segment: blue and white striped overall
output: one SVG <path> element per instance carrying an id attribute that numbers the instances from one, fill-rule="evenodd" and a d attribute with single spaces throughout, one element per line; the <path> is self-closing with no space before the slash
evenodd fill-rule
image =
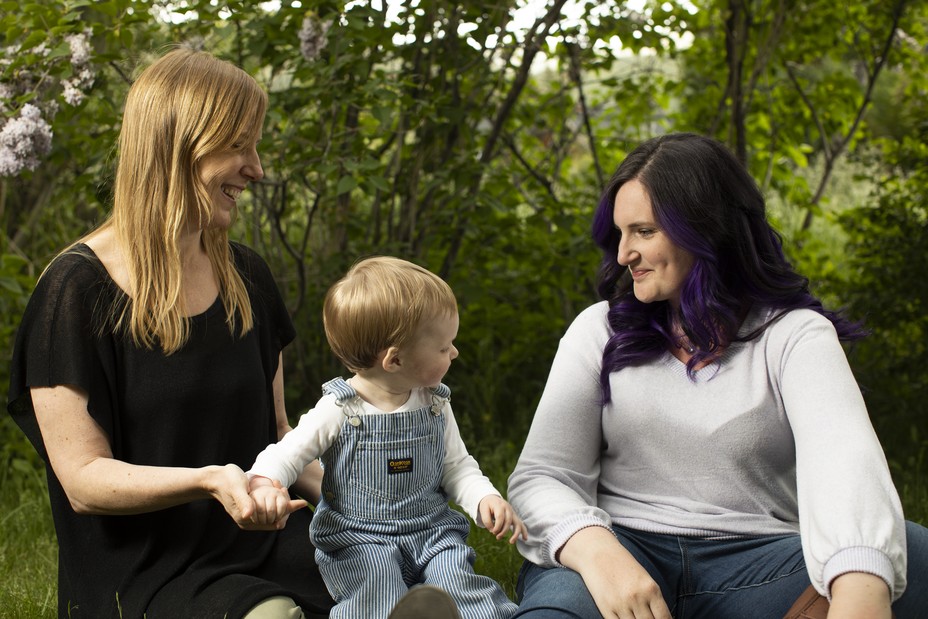
<path id="1" fill-rule="evenodd" d="M 445 449 L 443 407 L 450 397 L 450 389 L 443 384 L 433 389 L 433 405 L 414 410 L 380 415 L 361 415 L 361 403 L 356 391 L 339 377 L 323 385 L 323 393 L 334 393 L 345 415 L 340 436 L 321 458 L 325 472 L 320 500 L 310 528 L 320 572 L 337 605 L 331 610 L 331 619 L 384 619 L 409 588 L 419 583 L 437 585 L 452 595 L 464 619 L 502 619 L 511 617 L 517 609 L 493 579 L 473 573 L 474 550 L 465 544 L 470 527 L 464 515 L 450 508 L 440 485 Z"/>

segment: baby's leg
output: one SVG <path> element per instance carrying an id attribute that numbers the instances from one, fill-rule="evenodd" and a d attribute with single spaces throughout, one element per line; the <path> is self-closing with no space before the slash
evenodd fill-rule
<path id="1" fill-rule="evenodd" d="M 378 544 L 365 544 L 347 547 L 331 553 L 317 552 L 317 561 L 320 572 L 330 593 L 337 604 L 330 612 L 330 619 L 385 618 L 408 589 L 403 579 L 400 567 L 401 555 L 395 547 Z"/>
<path id="2" fill-rule="evenodd" d="M 486 576 L 476 574 L 473 569 L 475 551 L 462 541 L 457 543 L 449 544 L 429 560 L 423 571 L 423 583 L 439 586 L 449 593 L 456 603 L 463 619 L 507 619 L 515 614 L 517 607 L 506 595 L 498 583 Z"/>

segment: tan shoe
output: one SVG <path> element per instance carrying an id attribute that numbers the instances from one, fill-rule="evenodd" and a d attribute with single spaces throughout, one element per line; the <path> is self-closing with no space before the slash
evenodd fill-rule
<path id="1" fill-rule="evenodd" d="M 411 589 L 396 605 L 390 614 L 388 619 L 461 619 L 455 603 L 449 594 L 439 587 L 428 585 L 420 585 Z"/>

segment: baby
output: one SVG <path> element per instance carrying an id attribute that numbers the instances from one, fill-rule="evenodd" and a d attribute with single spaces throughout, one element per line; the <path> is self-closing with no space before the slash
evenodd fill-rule
<path id="1" fill-rule="evenodd" d="M 456 298 L 445 281 L 417 265 L 396 258 L 376 257 L 360 261 L 328 291 L 323 308 L 326 337 L 334 353 L 354 375 L 346 381 L 338 377 L 322 385 L 323 395 L 314 408 L 303 415 L 296 428 L 260 453 L 248 474 L 259 521 L 274 522 L 286 512 L 289 498 L 285 490 L 310 462 L 320 457 L 324 471 L 321 498 L 309 529 L 320 571 L 336 604 L 331 618 L 386 617 L 399 599 L 415 584 L 437 585 L 451 594 L 463 617 L 486 619 L 511 617 L 517 609 L 494 580 L 473 572 L 474 551 L 465 542 L 470 529 L 466 517 L 448 506 L 449 497 L 500 540 L 511 530 L 510 544 L 527 535 L 524 524 L 481 471 L 463 443 L 450 404 L 450 389 L 441 382 L 458 352 L 453 343 L 459 324 Z"/>

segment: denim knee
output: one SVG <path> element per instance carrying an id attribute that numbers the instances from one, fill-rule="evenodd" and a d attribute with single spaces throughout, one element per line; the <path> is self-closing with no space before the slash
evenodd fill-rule
<path id="1" fill-rule="evenodd" d="M 514 618 L 548 619 L 600 619 L 601 615 L 578 572 L 565 568 L 543 568 L 525 560 L 520 571 L 517 586 L 517 593 L 519 600 L 519 609 Z"/>
<path id="2" fill-rule="evenodd" d="M 893 611 L 897 619 L 918 619 L 924 617 L 928 606 L 928 528 L 913 522 L 907 521 L 906 526 L 907 550 L 907 585 L 904 593 L 893 605 Z"/>

